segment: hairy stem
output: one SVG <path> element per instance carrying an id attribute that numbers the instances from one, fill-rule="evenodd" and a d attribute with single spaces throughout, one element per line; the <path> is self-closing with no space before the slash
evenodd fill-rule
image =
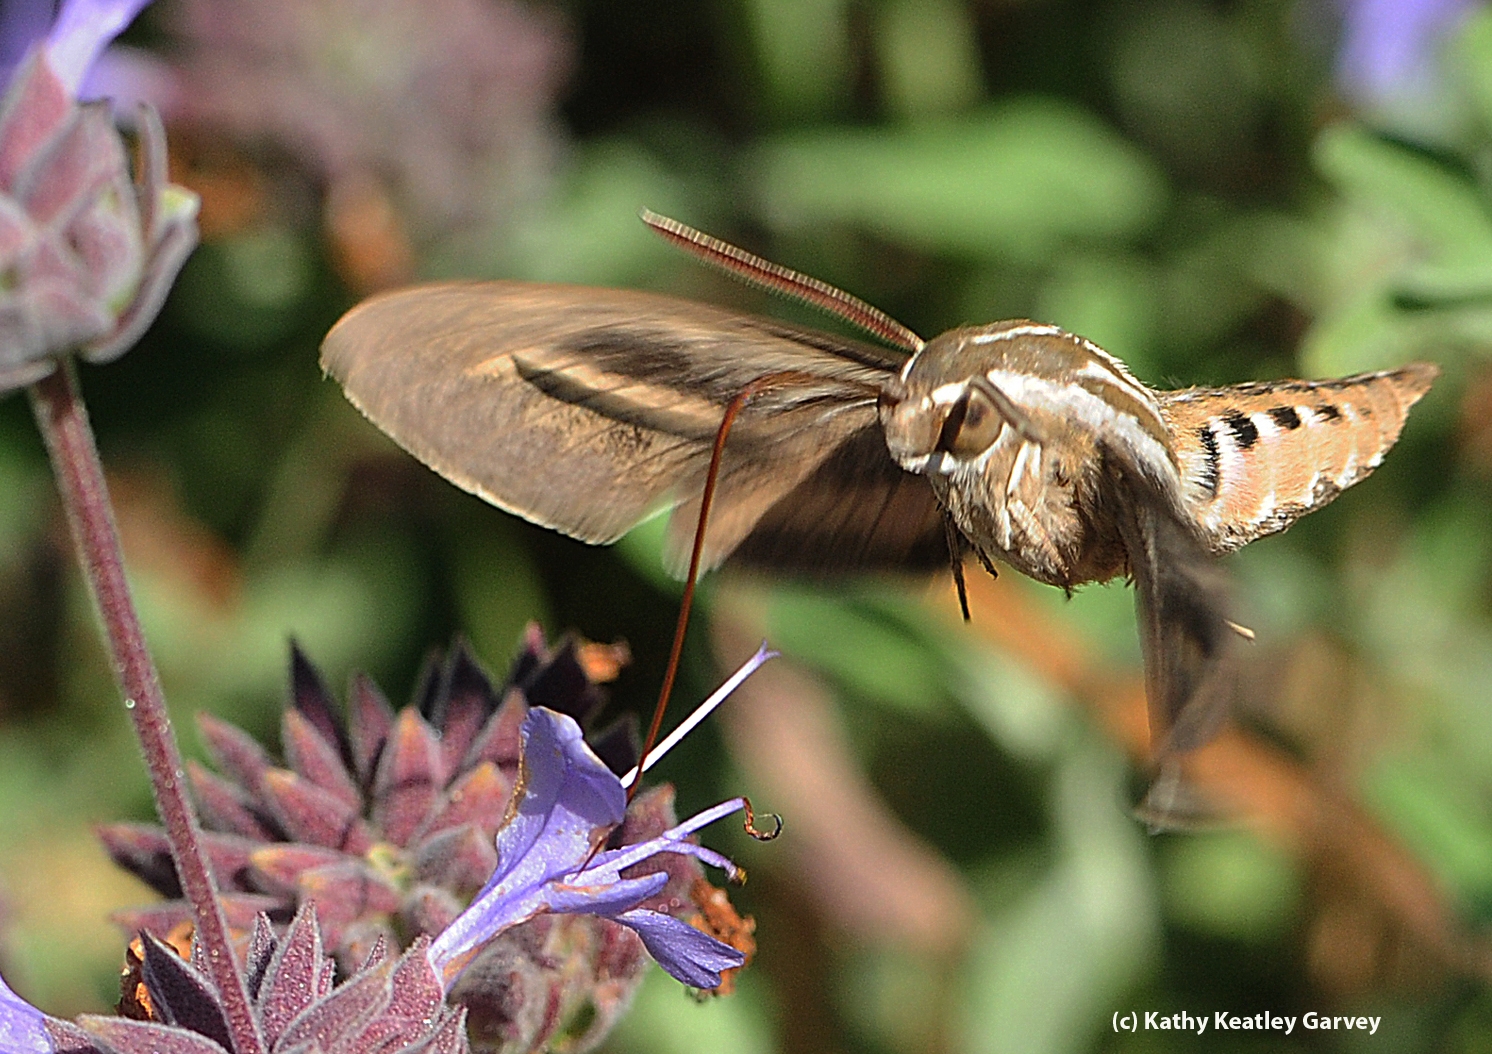
<path id="1" fill-rule="evenodd" d="M 149 769 L 157 811 L 168 833 L 177 875 L 195 914 L 196 936 L 207 955 L 209 969 L 227 1011 L 237 1054 L 264 1054 L 265 1047 L 253 1016 L 243 976 L 231 948 L 228 931 L 195 814 L 185 791 L 183 762 L 170 723 L 161 686 L 126 581 L 121 548 L 101 466 L 71 360 L 66 360 L 55 372 L 30 388 L 33 410 L 50 455 L 75 546 L 101 621 L 114 670 Z"/>

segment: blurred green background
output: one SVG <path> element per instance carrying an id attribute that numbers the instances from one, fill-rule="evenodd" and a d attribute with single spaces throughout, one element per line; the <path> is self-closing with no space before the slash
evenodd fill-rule
<path id="1" fill-rule="evenodd" d="M 1381 471 L 1323 512 L 1228 559 L 1246 622 L 1258 631 L 1238 723 L 1215 770 L 1241 821 L 1229 831 L 1149 837 L 1126 813 L 1138 780 L 1114 711 L 1137 691 L 1138 654 L 1128 591 L 1120 584 L 1063 595 L 1004 574 L 961 628 L 949 595 L 918 582 L 849 584 L 834 591 L 716 580 L 691 638 L 678 703 L 698 699 L 723 673 L 712 648 L 763 633 L 788 655 L 782 713 L 755 705 L 700 732 L 661 768 L 687 811 L 736 792 L 786 813 L 787 835 L 768 847 L 713 833 L 753 874 L 734 900 L 757 917 L 761 953 L 734 997 L 696 1006 L 658 973 L 606 1048 L 620 1054 L 1248 1050 L 1492 1051 L 1492 310 L 1492 14 L 1454 0 L 583 0 L 524 8 L 495 0 L 159 0 L 126 38 L 158 78 L 178 178 L 203 194 L 203 240 L 156 327 L 130 356 L 82 376 L 119 509 L 135 587 L 175 713 L 207 709 L 273 738 L 293 635 L 337 684 L 361 668 L 401 700 L 426 650 L 464 632 L 492 670 L 502 672 L 527 621 L 631 646 L 635 661 L 611 689 L 617 708 L 647 709 L 662 673 L 677 598 L 647 530 L 611 550 L 591 550 L 497 512 L 435 478 L 365 424 L 315 365 L 320 336 L 361 294 L 426 275 L 506 276 L 647 288 L 827 324 L 704 270 L 648 234 L 635 216 L 646 205 L 857 293 L 927 336 L 956 324 L 1030 315 L 1094 338 L 1156 387 L 1349 373 L 1428 357 L 1445 370 Z M 121 942 L 103 916 L 145 894 L 110 868 L 88 824 L 149 814 L 148 792 L 77 574 L 25 398 L 0 402 L 0 916 L 5 976 L 46 1009 L 65 1014 L 112 1002 Z M 1381 1015 L 1378 1034 L 1114 1033 L 1111 1015 L 1133 1011 Z"/>

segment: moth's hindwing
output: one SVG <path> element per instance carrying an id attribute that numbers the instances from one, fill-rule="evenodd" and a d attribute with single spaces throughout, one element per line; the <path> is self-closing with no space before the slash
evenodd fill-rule
<path id="1" fill-rule="evenodd" d="M 441 284 L 404 289 L 372 298 L 344 316 L 324 341 L 322 362 L 361 411 L 402 446 L 452 482 L 515 514 L 594 544 L 613 541 L 659 506 L 680 506 L 671 529 L 670 564 L 677 570 L 686 561 L 713 441 L 728 404 L 753 382 L 770 375 L 791 375 L 791 382 L 770 386 L 744 406 L 730 434 L 705 544 L 705 567 L 716 565 L 751 536 L 747 553 L 779 551 L 794 536 L 810 566 L 816 555 L 863 556 L 865 564 L 889 566 L 938 548 L 937 505 L 925 480 L 905 477 L 886 455 L 876 420 L 876 394 L 904 361 L 896 352 L 681 300 L 627 291 L 507 282 Z"/>

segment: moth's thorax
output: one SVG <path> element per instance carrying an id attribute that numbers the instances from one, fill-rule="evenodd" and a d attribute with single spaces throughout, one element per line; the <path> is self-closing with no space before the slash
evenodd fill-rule
<path id="1" fill-rule="evenodd" d="M 1180 484 L 1166 426 L 1155 397 L 1115 359 L 1090 342 L 1050 325 L 1018 320 L 942 333 L 911 359 L 881 400 L 881 420 L 891 454 L 905 470 L 927 475 L 960 529 L 977 547 L 1039 580 L 1064 586 L 1110 578 L 1127 570 L 1121 544 L 1105 510 L 1104 449 L 1118 446 L 1179 503 Z"/>

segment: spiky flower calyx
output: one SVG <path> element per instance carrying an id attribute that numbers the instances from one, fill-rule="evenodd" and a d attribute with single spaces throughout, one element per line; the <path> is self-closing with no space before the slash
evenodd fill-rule
<path id="1" fill-rule="evenodd" d="M 259 911 L 282 924 L 303 904 L 315 902 L 327 943 L 346 971 L 363 960 L 380 940 L 394 949 L 443 930 L 482 887 L 496 866 L 494 837 L 508 810 L 517 774 L 522 723 L 531 706 L 543 705 L 587 724 L 605 699 L 584 661 L 596 648 L 568 641 L 552 651 L 533 628 L 501 689 L 497 691 L 463 644 L 427 667 L 411 704 L 396 714 L 370 679 L 354 677 L 344 716 L 318 672 L 298 650 L 292 652 L 291 698 L 282 720 L 283 768 L 247 733 L 211 717 L 200 718 L 201 733 L 218 771 L 188 766 L 230 923 L 246 931 Z M 543 916 L 523 923 L 493 940 L 472 963 L 452 994 L 469 1008 L 473 1035 L 485 1050 L 587 1049 L 603 1038 L 629 1001 L 647 963 L 640 940 L 626 928 L 595 916 Z M 126 930 L 165 934 L 187 915 L 160 829 L 123 823 L 100 830 L 113 859 L 169 898 L 162 904 L 119 915 Z M 688 856 L 666 855 L 641 869 L 668 872 L 668 881 L 646 906 L 690 921 L 699 915 L 692 896 L 703 871 Z M 674 825 L 671 789 L 664 787 L 637 795 L 620 830 L 620 845 L 648 839 Z M 616 726 L 590 738 L 597 753 L 617 772 L 636 760 L 628 730 Z"/>
<path id="2" fill-rule="evenodd" d="M 465 1054 L 469 1049 L 462 1010 L 446 1004 L 442 981 L 430 958 L 427 939 L 419 937 L 403 955 L 391 956 L 387 943 L 377 943 L 364 963 L 337 986 L 335 962 L 325 954 L 314 910 L 303 908 L 280 936 L 266 915 L 257 916 L 247 946 L 246 976 L 256 1026 L 269 1054 L 315 1051 L 324 1054 Z M 143 998 L 135 1001 L 133 1016 L 84 1015 L 74 1024 L 41 1016 L 35 1039 L 33 1049 L 52 1054 L 231 1054 L 233 1047 L 226 1013 L 210 978 L 172 945 L 148 934 L 142 936 L 139 975 Z"/>

